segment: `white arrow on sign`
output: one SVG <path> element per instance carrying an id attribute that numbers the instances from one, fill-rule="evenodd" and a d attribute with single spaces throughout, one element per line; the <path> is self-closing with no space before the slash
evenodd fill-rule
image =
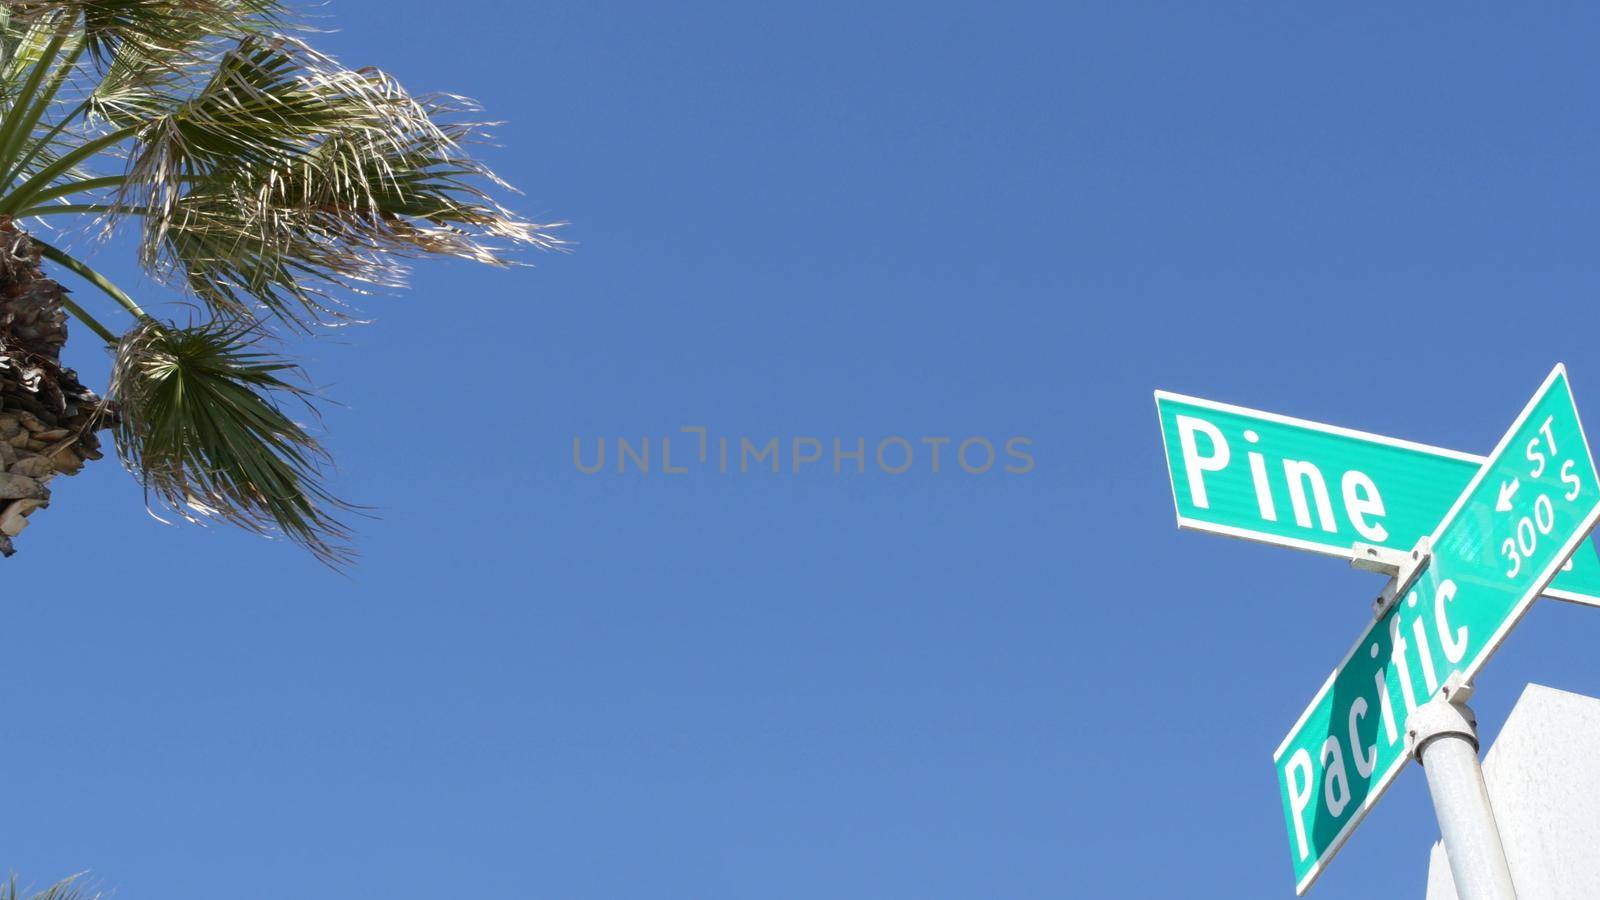
<path id="1" fill-rule="evenodd" d="M 1510 501 L 1520 487 L 1520 478 L 1514 478 L 1508 483 L 1502 482 L 1499 488 L 1495 512 L 1509 512 L 1512 508 Z"/>

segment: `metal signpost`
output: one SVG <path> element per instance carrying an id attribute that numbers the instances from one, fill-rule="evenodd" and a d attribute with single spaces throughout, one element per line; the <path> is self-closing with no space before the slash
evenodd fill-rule
<path id="1" fill-rule="evenodd" d="M 1348 559 L 1355 542 L 1407 551 L 1433 530 L 1485 460 L 1480 456 L 1161 391 L 1155 394 L 1180 528 L 1225 535 Z M 1572 569 L 1561 572 L 1545 595 L 1600 607 L 1600 555 L 1575 552 Z"/>
<path id="2" fill-rule="evenodd" d="M 1373 621 L 1330 675 L 1274 755 L 1298 894 L 1306 891 L 1410 757 L 1423 762 L 1457 888 L 1465 899 L 1515 897 L 1478 763 L 1475 721 L 1465 705 L 1472 679 L 1600 519 L 1600 484 L 1563 367 L 1557 365 L 1493 451 L 1433 525 L 1417 531 L 1414 510 L 1436 502 L 1429 461 L 1461 455 L 1208 403 L 1205 418 L 1178 410 L 1197 401 L 1157 395 L 1174 409 L 1161 413 L 1182 524 L 1331 553 L 1332 542 L 1349 539 L 1342 554 L 1393 576 L 1375 604 Z M 1281 460 L 1283 480 L 1274 482 L 1266 453 L 1300 440 Z M 1247 464 L 1231 482 L 1232 439 L 1242 440 Z M 1396 550 L 1397 535 L 1415 531 L 1415 545 Z M 1582 580 L 1581 565 L 1562 577 Z"/>

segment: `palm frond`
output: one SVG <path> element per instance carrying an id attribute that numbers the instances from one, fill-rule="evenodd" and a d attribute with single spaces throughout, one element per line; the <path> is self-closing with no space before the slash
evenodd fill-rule
<path id="1" fill-rule="evenodd" d="M 317 237 L 313 230 L 283 221 L 297 214 L 290 211 L 269 210 L 242 212 L 236 194 L 194 192 L 182 198 L 166 228 L 156 269 L 164 278 L 179 272 L 185 285 L 218 315 L 249 319 L 259 303 L 297 323 L 301 311 L 318 317 L 336 312 L 340 302 L 332 289 L 356 290 L 362 285 L 399 287 L 394 264 Z"/>
<path id="2" fill-rule="evenodd" d="M 285 6 L 278 0 L 9 0 L 8 5 L 14 23 L 25 23 L 62 16 L 80 22 L 91 53 L 104 66 L 130 47 L 142 60 L 153 64 L 170 63 L 175 56 L 186 53 L 216 38 L 232 38 L 276 24 L 285 16 Z"/>
<path id="3" fill-rule="evenodd" d="M 491 200 L 484 187 L 504 184 L 459 146 L 478 129 L 458 117 L 474 108 L 463 99 L 444 95 L 415 98 L 381 70 L 346 70 L 296 39 L 248 37 L 224 56 L 207 87 L 170 114 L 150 122 L 140 134 L 123 201 L 145 211 L 145 263 L 160 277 L 179 271 L 190 288 L 219 315 L 253 314 L 246 299 L 295 324 L 328 312 L 328 290 L 403 284 L 406 257 L 447 256 L 503 265 L 500 247 L 521 244 L 553 249 L 562 245 L 550 226 L 525 222 Z"/>
<path id="4" fill-rule="evenodd" d="M 26 110 L 30 120 L 7 110 L 8 144 L 0 149 L 0 159 L 11 173 L 31 173 L 42 167 L 34 158 L 56 156 L 96 136 L 107 125 L 117 130 L 168 113 L 203 83 L 223 51 L 244 36 L 287 24 L 279 0 L 7 0 L 0 30 L 0 41 L 15 47 L 0 66 L 0 98 L 32 99 L 22 79 L 39 75 L 51 59 L 49 39 L 69 35 L 73 57 L 57 68 L 49 94 Z M 16 145 L 41 121 L 56 92 L 70 81 L 48 129 L 28 146 Z M 86 49 L 92 64 L 76 65 L 76 54 Z"/>
<path id="5" fill-rule="evenodd" d="M 12 5 L 8 5 L 0 9 L 0 52 L 3 56 L 0 63 L 0 95 L 9 100 L 11 87 L 21 81 L 39 60 L 54 37 L 59 23 L 57 16 L 19 14 Z"/>
<path id="6" fill-rule="evenodd" d="M 98 900 L 102 895 L 98 892 L 89 895 L 78 883 L 82 877 L 81 873 L 66 878 L 42 891 L 34 892 L 23 889 L 16 875 L 10 876 L 0 888 L 0 900 Z"/>
<path id="7" fill-rule="evenodd" d="M 328 493 L 321 480 L 327 457 L 311 435 L 284 412 L 279 399 L 309 403 L 309 391 L 291 381 L 299 371 L 293 363 L 260 349 L 260 331 L 239 322 L 218 322 L 182 328 L 147 320 L 124 337 L 117 351 L 109 398 L 118 412 L 114 431 L 119 457 L 144 486 L 147 495 L 192 522 L 216 518 L 264 535 L 279 532 L 334 567 L 352 561 L 348 531 L 333 513 L 354 508 Z"/>

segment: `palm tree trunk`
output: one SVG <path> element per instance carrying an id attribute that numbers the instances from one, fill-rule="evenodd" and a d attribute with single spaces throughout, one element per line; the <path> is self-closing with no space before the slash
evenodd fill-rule
<path id="1" fill-rule="evenodd" d="M 0 555 L 13 555 L 12 539 L 26 527 L 32 511 L 48 505 L 50 480 L 57 474 L 74 475 L 87 460 L 102 458 L 96 431 L 109 424 L 111 413 L 100 399 L 80 383 L 74 371 L 60 365 L 59 354 L 67 339 L 66 316 L 61 306 L 67 291 L 40 271 L 38 246 L 8 217 L 0 216 L 0 471 Z"/>

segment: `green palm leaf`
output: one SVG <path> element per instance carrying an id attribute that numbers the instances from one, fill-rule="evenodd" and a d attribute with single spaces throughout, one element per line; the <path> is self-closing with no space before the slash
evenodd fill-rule
<path id="1" fill-rule="evenodd" d="M 109 398 L 119 412 L 114 431 L 119 454 L 150 495 L 194 521 L 213 516 L 262 534 L 277 529 L 331 565 L 353 558 L 343 543 L 349 534 L 331 511 L 351 509 L 326 491 L 321 482 L 321 469 L 328 458 L 313 437 L 285 413 L 277 398 L 309 403 L 309 392 L 288 380 L 299 372 L 293 362 L 259 349 L 261 336 L 249 327 L 238 323 L 176 327 L 147 322 L 125 335 L 119 345 Z"/>

